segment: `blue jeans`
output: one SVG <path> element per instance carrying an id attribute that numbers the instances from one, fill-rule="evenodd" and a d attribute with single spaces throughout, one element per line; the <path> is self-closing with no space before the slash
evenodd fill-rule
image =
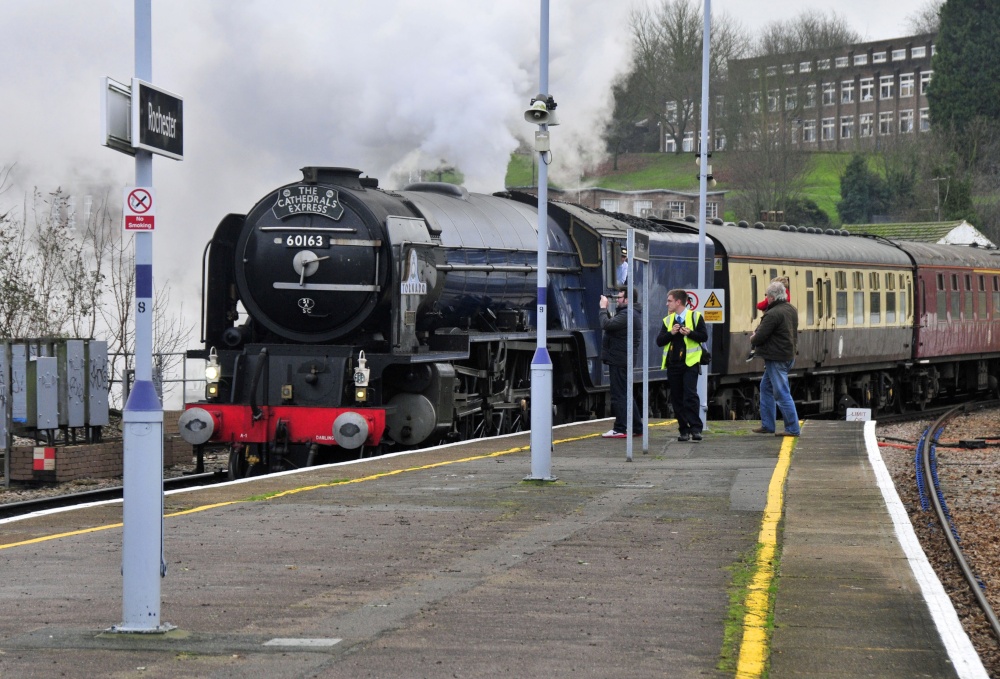
<path id="1" fill-rule="evenodd" d="M 776 406 L 782 411 L 785 431 L 792 434 L 800 434 L 800 429 L 797 413 L 794 402 L 791 396 L 788 380 L 788 372 L 795 361 L 775 361 L 765 360 L 764 374 L 760 386 L 760 411 L 762 428 L 771 431 L 776 431 Z"/>

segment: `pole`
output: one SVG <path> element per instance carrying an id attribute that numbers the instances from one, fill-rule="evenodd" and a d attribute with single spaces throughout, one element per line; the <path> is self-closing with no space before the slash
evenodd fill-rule
<path id="1" fill-rule="evenodd" d="M 123 476 L 123 622 L 113 627 L 111 631 L 127 633 L 163 633 L 174 627 L 160 620 L 160 580 L 166 571 L 163 549 L 163 470 L 162 406 L 152 381 L 153 248 L 152 233 L 143 231 L 135 234 L 135 331 L 136 379 L 123 412 L 124 471 Z M 151 83 L 151 0 L 134 0 L 135 24 L 135 72 L 138 79 Z M 137 150 L 135 156 L 135 181 L 137 186 L 152 188 L 152 155 L 147 151 Z"/>
<path id="2" fill-rule="evenodd" d="M 634 386 L 634 359 L 633 355 L 634 337 L 634 279 L 635 231 L 630 227 L 627 231 L 627 247 L 628 253 L 627 264 L 628 268 L 626 292 L 628 302 L 627 319 L 628 323 L 627 332 L 627 353 L 626 428 L 627 441 L 626 448 L 626 458 L 629 462 L 633 461 L 633 432 Z"/>
<path id="3" fill-rule="evenodd" d="M 704 11 L 703 38 L 701 119 L 701 133 L 699 175 L 699 233 L 698 256 L 698 287 L 704 289 L 711 287 L 706 280 L 705 263 L 707 206 L 708 148 L 709 142 L 708 131 L 710 50 L 711 0 L 705 0 Z M 707 425 L 707 369 L 700 372 L 698 380 L 698 392 L 703 428 Z"/>
<path id="4" fill-rule="evenodd" d="M 531 423 L 530 445 L 531 449 L 531 473 L 525 480 L 536 480 L 551 481 L 556 479 L 551 474 L 552 428 L 552 376 L 553 368 L 547 348 L 547 259 L 548 237 L 547 200 L 547 172 L 546 151 L 538 151 L 538 194 L 537 289 L 537 318 L 536 322 L 537 344 L 531 366 L 531 407 L 530 411 Z M 540 93 L 548 94 L 549 0 L 540 0 Z M 540 131 L 547 132 L 548 126 L 542 122 L 539 126 Z"/>

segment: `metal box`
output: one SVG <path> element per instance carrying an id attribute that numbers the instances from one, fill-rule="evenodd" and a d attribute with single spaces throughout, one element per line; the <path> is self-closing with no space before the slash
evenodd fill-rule
<path id="1" fill-rule="evenodd" d="M 59 385 L 57 359 L 53 357 L 39 357 L 27 363 L 27 400 L 28 412 L 27 425 L 40 430 L 55 429 L 59 427 L 58 398 L 58 389 Z"/>
<path id="2" fill-rule="evenodd" d="M 91 340 L 86 343 L 86 422 L 88 426 L 105 426 L 109 424 L 109 407 L 108 394 L 109 388 L 107 342 Z"/>
<path id="3" fill-rule="evenodd" d="M 56 345 L 59 381 L 59 398 L 58 405 L 60 425 L 76 428 L 85 426 L 86 402 L 86 378 L 85 345 L 84 340 L 63 340 Z"/>

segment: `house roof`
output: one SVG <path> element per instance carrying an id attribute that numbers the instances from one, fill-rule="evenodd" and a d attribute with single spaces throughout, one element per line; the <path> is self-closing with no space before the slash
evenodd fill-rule
<path id="1" fill-rule="evenodd" d="M 844 224 L 843 228 L 856 235 L 866 234 L 883 237 L 888 239 L 932 243 L 956 242 L 966 244 L 976 241 L 981 245 L 991 244 L 989 240 L 964 220 L 943 222 L 894 223 L 874 224 Z"/>

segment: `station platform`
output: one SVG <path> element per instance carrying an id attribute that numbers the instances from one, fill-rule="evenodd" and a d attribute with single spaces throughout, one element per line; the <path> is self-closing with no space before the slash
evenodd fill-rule
<path id="1" fill-rule="evenodd" d="M 119 677 L 675 677 L 987 677 L 946 598 L 940 601 L 898 523 L 900 510 L 879 489 L 880 461 L 868 458 L 873 424 L 807 421 L 799 439 L 751 434 L 754 422 L 710 422 L 703 443 L 679 442 L 672 421 L 652 423 L 648 454 L 634 437 L 633 460 L 626 461 L 626 440 L 601 438 L 607 420 L 554 428 L 551 482 L 524 481 L 532 468 L 527 433 L 167 494 L 165 501 L 165 555 L 169 573 L 161 582 L 161 620 L 177 627 L 166 634 L 111 634 L 105 630 L 122 621 L 121 503 L 110 503 L 0 523 L 0 678 Z"/>

